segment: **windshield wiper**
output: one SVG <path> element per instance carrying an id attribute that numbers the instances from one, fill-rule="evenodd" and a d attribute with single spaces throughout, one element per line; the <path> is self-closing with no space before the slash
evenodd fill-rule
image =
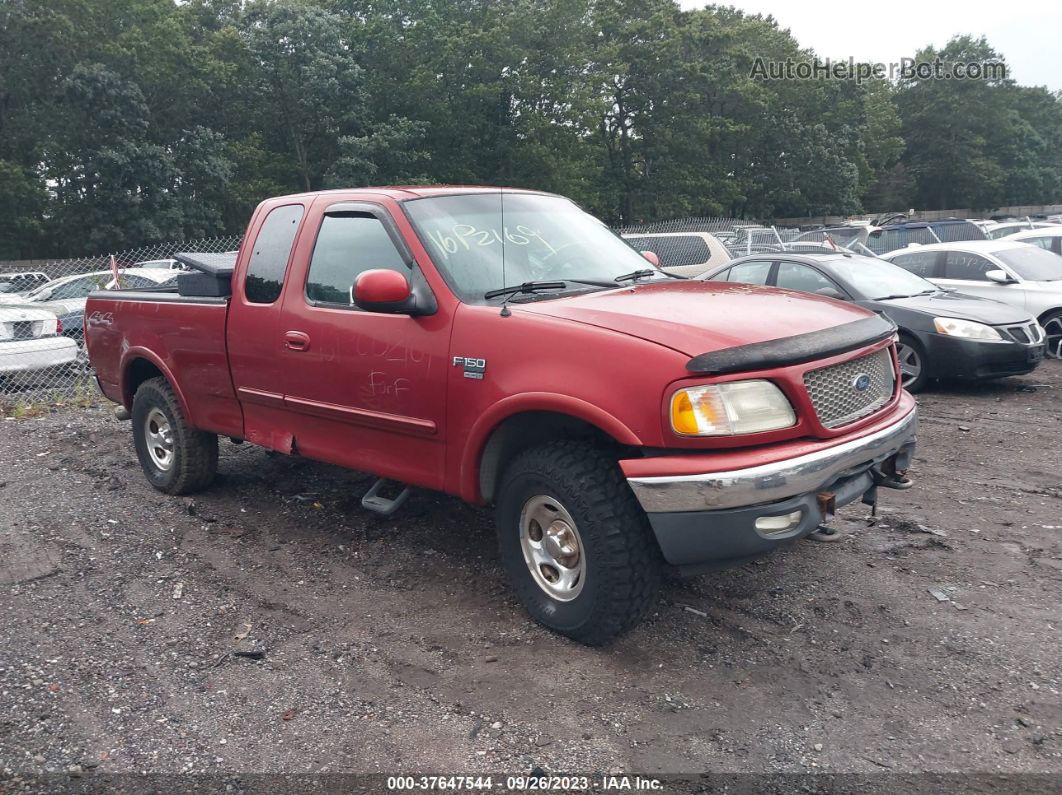
<path id="1" fill-rule="evenodd" d="M 490 299 L 502 296 L 506 296 L 525 293 L 529 294 L 542 290 L 562 289 L 567 286 L 567 282 L 563 281 L 531 281 L 517 285 L 504 287 L 488 291 L 483 294 L 483 299 Z"/>
<path id="2" fill-rule="evenodd" d="M 647 278 L 657 275 L 661 275 L 666 277 L 684 280 L 688 278 L 674 274 L 658 269 L 641 269 L 615 277 L 614 282 L 619 283 L 630 281 L 636 281 L 642 278 Z"/>
<path id="3" fill-rule="evenodd" d="M 906 298 L 934 294 L 941 292 L 939 289 L 933 289 L 911 294 L 897 294 L 884 296 L 874 299 L 880 301 Z"/>

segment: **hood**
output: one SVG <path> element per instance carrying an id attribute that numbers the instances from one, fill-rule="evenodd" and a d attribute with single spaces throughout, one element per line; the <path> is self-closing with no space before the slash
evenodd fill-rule
<path id="1" fill-rule="evenodd" d="M 949 292 L 874 302 L 886 311 L 893 307 L 899 307 L 936 316 L 957 318 L 993 325 L 1015 324 L 1032 321 L 1032 317 L 1028 312 L 1015 306 L 990 299 L 967 295 L 957 292 Z"/>
<path id="2" fill-rule="evenodd" d="M 703 281 L 669 281 L 602 292 L 510 305 L 513 310 L 553 317 L 600 327 L 656 343 L 690 356 L 827 329 L 869 317 L 873 313 L 854 305 L 819 296 L 793 291 L 735 283 Z"/>

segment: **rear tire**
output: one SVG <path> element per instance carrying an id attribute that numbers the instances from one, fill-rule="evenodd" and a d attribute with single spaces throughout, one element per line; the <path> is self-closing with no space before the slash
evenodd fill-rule
<path id="1" fill-rule="evenodd" d="M 924 348 L 915 338 L 905 334 L 900 334 L 897 346 L 897 353 L 901 370 L 901 377 L 904 388 L 912 394 L 921 391 L 929 381 L 928 372 L 928 364 Z"/>
<path id="2" fill-rule="evenodd" d="M 517 595 L 531 616 L 546 627 L 587 645 L 604 645 L 634 626 L 654 603 L 661 579 L 661 556 L 645 515 L 612 458 L 599 447 L 575 441 L 557 441 L 522 453 L 507 467 L 499 489 L 496 516 L 502 562 Z"/>
<path id="3" fill-rule="evenodd" d="M 133 399 L 132 418 L 134 442 L 138 458 L 147 479 L 158 490 L 171 495 L 189 494 L 203 489 L 210 485 L 216 475 L 218 456 L 218 441 L 216 435 L 195 429 L 188 424 L 175 393 L 165 378 L 157 377 L 141 383 Z"/>

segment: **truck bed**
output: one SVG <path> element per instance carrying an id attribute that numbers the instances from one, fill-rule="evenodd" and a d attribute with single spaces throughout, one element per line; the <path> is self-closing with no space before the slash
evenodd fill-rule
<path id="1" fill-rule="evenodd" d="M 130 381 L 153 369 L 166 376 L 176 391 L 189 420 L 196 428 L 239 437 L 243 431 L 242 413 L 234 391 L 228 363 L 225 339 L 228 299 L 224 297 L 182 296 L 175 290 L 157 290 L 96 291 L 89 295 L 85 313 L 85 340 L 101 389 L 107 397 L 130 409 L 134 392 Z"/>

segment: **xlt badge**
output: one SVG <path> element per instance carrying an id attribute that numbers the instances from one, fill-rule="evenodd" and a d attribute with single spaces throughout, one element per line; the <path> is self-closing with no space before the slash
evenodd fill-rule
<path id="1" fill-rule="evenodd" d="M 463 366 L 464 370 L 464 377 L 474 379 L 483 380 L 486 368 L 486 360 L 482 358 L 467 357 L 461 356 L 453 356 L 453 366 Z"/>

